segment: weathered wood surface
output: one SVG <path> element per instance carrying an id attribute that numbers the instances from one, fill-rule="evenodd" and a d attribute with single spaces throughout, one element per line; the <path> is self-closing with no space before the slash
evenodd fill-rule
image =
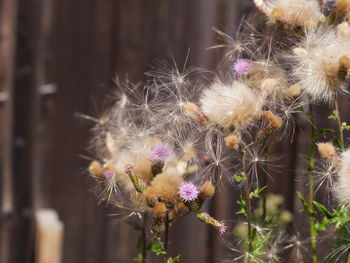
<path id="1" fill-rule="evenodd" d="M 0 59 L 0 91 L 14 92 L 14 99 L 0 105 L 1 134 L 1 199 L 3 206 L 6 196 L 14 196 L 10 250 L 2 238 L 1 257 L 9 252 L 9 263 L 25 263 L 33 261 L 34 241 L 33 215 L 36 207 L 48 207 L 56 209 L 65 227 L 62 263 L 90 263 L 132 262 L 136 236 L 125 224 L 118 224 L 116 217 L 110 216 L 115 210 L 103 204 L 97 205 L 97 201 L 91 190 L 93 182 L 86 176 L 85 169 L 89 161 L 87 149 L 90 124 L 74 117 L 78 113 L 96 116 L 102 109 L 106 95 L 112 94 L 115 88 L 113 81 L 115 74 L 122 76 L 128 75 L 129 79 L 136 82 L 144 80 L 144 74 L 155 59 L 167 58 L 170 49 L 181 66 L 190 47 L 189 65 L 213 69 L 219 60 L 220 52 L 206 49 L 218 41 L 212 29 L 212 25 L 233 36 L 242 15 L 249 9 L 249 1 L 229 0 L 73 0 L 0 0 Z M 223 243 L 217 238 L 217 234 L 191 217 L 179 221 L 170 234 L 172 255 L 183 252 L 182 262 L 212 263 L 223 258 Z M 298 136 L 291 147 L 288 141 L 283 147 L 284 155 L 280 161 L 281 169 L 290 171 L 282 176 L 275 176 L 270 190 L 286 195 L 287 209 L 297 211 L 301 208 L 295 199 L 294 190 L 303 188 L 304 182 L 295 182 L 296 170 L 302 166 L 301 158 L 295 154 L 297 149 L 305 154 L 306 136 Z M 234 218 L 234 204 L 235 190 L 227 189 L 207 207 L 220 219 Z M 40 95 L 40 87 L 44 84 L 55 84 L 58 89 L 56 93 L 49 95 Z M 1 210 L 1 230 L 7 214 Z M 295 219 L 296 225 L 305 225 L 300 216 Z M 305 123 L 302 133 L 308 132 Z M 13 184 L 13 193 L 8 192 Z M 346 105 L 341 110 L 346 113 Z M 325 123 L 320 123 L 319 127 L 324 127 Z"/>

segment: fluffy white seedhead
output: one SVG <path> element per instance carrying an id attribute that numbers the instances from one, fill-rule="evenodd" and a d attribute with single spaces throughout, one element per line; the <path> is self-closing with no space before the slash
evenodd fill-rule
<path id="1" fill-rule="evenodd" d="M 204 114 L 208 116 L 209 120 L 213 123 L 225 128 L 233 128 L 240 129 L 245 127 L 252 122 L 261 110 L 262 101 L 245 83 L 237 81 L 233 81 L 230 86 L 216 81 L 211 87 L 204 91 L 200 99 L 201 108 Z"/>
<path id="2" fill-rule="evenodd" d="M 323 19 L 323 15 L 317 0 L 271 0 L 265 2 L 265 12 L 269 18 L 273 21 L 278 21 L 283 22 L 295 27 L 302 27 L 308 29 L 313 28 L 317 25 L 319 21 Z"/>
<path id="3" fill-rule="evenodd" d="M 275 63 L 271 61 L 267 60 L 259 60 L 254 62 L 253 62 L 249 73 L 247 77 L 247 82 L 250 87 L 259 92 L 261 96 L 267 99 L 266 102 L 273 105 L 280 103 L 285 99 L 288 86 L 288 77 L 284 69 Z"/>
<path id="4" fill-rule="evenodd" d="M 346 205 L 350 208 L 350 149 L 345 150 L 341 155 L 341 166 L 340 170 L 338 174 L 338 181 L 335 186 L 334 191 L 335 194 L 339 202 Z"/>
<path id="5" fill-rule="evenodd" d="M 350 37 L 343 31 L 341 36 L 335 29 L 327 28 L 318 28 L 318 29 L 307 32 L 304 40 L 299 46 L 295 47 L 291 56 L 292 64 L 292 73 L 301 87 L 310 97 L 314 102 L 331 102 L 336 94 L 344 92 L 344 82 L 339 76 L 340 70 L 342 70 L 342 66 L 349 66 L 342 64 L 342 60 L 350 57 Z"/>

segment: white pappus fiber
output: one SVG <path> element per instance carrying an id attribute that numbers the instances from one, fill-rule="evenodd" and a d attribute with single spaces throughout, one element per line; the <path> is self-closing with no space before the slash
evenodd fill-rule
<path id="1" fill-rule="evenodd" d="M 254 91 L 251 90 L 245 83 L 238 81 L 233 81 L 230 86 L 217 81 L 208 89 L 204 91 L 200 99 L 201 108 L 204 114 L 206 114 L 211 122 L 225 128 L 233 128 L 240 129 L 246 126 L 260 113 L 262 104 L 261 100 Z"/>

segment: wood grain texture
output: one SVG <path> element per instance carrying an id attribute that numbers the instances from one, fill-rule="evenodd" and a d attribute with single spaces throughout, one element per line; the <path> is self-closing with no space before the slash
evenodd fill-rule
<path id="1" fill-rule="evenodd" d="M 0 57 L 7 62 L 0 64 L 5 69 L 0 71 L 0 90 L 14 90 L 14 106 L 0 107 L 0 120 L 7 118 L 5 122 L 10 127 L 12 113 L 13 131 L 8 130 L 5 137 L 0 130 L 1 138 L 14 137 L 14 144 L 8 143 L 1 160 L 1 170 L 10 172 L 13 167 L 14 210 L 11 246 L 17 249 L 11 251 L 10 263 L 33 262 L 33 218 L 35 209 L 44 207 L 54 208 L 65 226 L 62 263 L 99 263 L 132 262 L 135 252 L 136 234 L 126 225 L 119 222 L 122 215 L 114 215 L 119 212 L 105 204 L 99 204 L 92 190 L 94 184 L 85 173 L 92 154 L 87 150 L 90 137 L 89 129 L 92 124 L 75 116 L 79 113 L 96 116 L 104 110 L 106 96 L 113 94 L 116 88 L 113 83 L 114 75 L 127 76 L 133 82 L 145 81 L 144 74 L 156 59 L 168 59 L 170 49 L 179 65 L 183 64 L 190 48 L 188 65 L 213 69 L 219 64 L 222 52 L 206 49 L 219 41 L 211 28 L 216 27 L 233 36 L 243 14 L 250 11 L 250 1 L 226 0 L 57 0 L 18 0 L 18 16 L 14 0 L 0 0 L 0 17 L 0 35 L 4 30 L 12 33 L 6 45 L 0 42 Z M 190 216 L 181 220 L 170 230 L 170 254 L 183 253 L 181 262 L 202 263 L 218 262 L 225 257 L 225 247 L 216 232 Z M 302 121 L 300 132 L 292 144 L 287 140 L 279 150 L 285 154 L 278 163 L 281 168 L 290 171 L 284 175 L 272 174 L 270 191 L 285 194 L 287 208 L 292 211 L 299 212 L 301 204 L 295 199 L 294 190 L 304 191 L 305 183 L 294 178 L 304 176 L 299 172 L 306 167 L 302 157 L 306 152 L 308 125 Z M 234 188 L 224 187 L 219 195 L 206 206 L 217 218 L 237 222 L 235 201 L 240 193 Z M 51 83 L 59 88 L 54 95 L 40 96 L 40 86 Z M 306 225 L 300 215 L 295 220 L 297 226 Z M 4 3 L 10 4 L 10 13 L 4 10 Z M 340 111 L 345 112 L 349 104 L 343 103 Z M 15 82 L 11 83 L 15 63 Z M 150 262 L 160 262 L 156 258 L 150 257 Z M 6 178 L 4 173 L 1 180 L 3 187 Z M 318 123 L 321 128 L 331 123 Z M 2 243 L 1 249 L 9 250 Z M 324 108 L 317 111 L 326 114 Z M 16 42 L 12 32 L 16 32 Z M 301 152 L 301 157 L 297 156 L 297 151 Z"/>
<path id="2" fill-rule="evenodd" d="M 0 47 L 0 91 L 4 100 L 0 104 L 0 190 L 0 249 L 0 262 L 8 262 L 10 254 L 11 231 L 13 227 L 11 220 L 13 213 L 13 189 L 12 150 L 12 142 L 13 138 L 12 134 L 13 112 L 13 89 L 14 67 L 14 59 L 16 39 L 17 9 L 17 1 L 7 0 L 0 0 Z"/>

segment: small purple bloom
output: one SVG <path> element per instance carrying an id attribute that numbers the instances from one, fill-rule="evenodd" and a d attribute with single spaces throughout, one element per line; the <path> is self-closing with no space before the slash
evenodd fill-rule
<path id="1" fill-rule="evenodd" d="M 194 185 L 194 184 L 190 182 L 185 182 L 187 183 L 183 183 L 179 188 L 179 194 L 182 199 L 187 202 L 195 200 L 198 196 L 199 192 L 198 187 Z"/>
<path id="2" fill-rule="evenodd" d="M 110 179 L 114 177 L 115 176 L 115 172 L 110 170 L 108 170 L 104 172 L 104 175 L 106 179 Z"/>
<path id="3" fill-rule="evenodd" d="M 170 146 L 164 143 L 159 143 L 152 148 L 151 153 L 151 160 L 156 161 L 163 161 L 170 157 L 171 153 L 171 149 Z"/>
<path id="4" fill-rule="evenodd" d="M 224 222 L 220 222 L 220 224 L 218 228 L 218 230 L 220 234 L 221 235 L 222 235 L 226 232 L 227 228 L 227 227 Z"/>
<path id="5" fill-rule="evenodd" d="M 237 73 L 241 75 L 247 75 L 249 72 L 252 64 L 251 61 L 244 59 L 239 59 L 234 63 L 233 68 L 233 70 Z"/>

